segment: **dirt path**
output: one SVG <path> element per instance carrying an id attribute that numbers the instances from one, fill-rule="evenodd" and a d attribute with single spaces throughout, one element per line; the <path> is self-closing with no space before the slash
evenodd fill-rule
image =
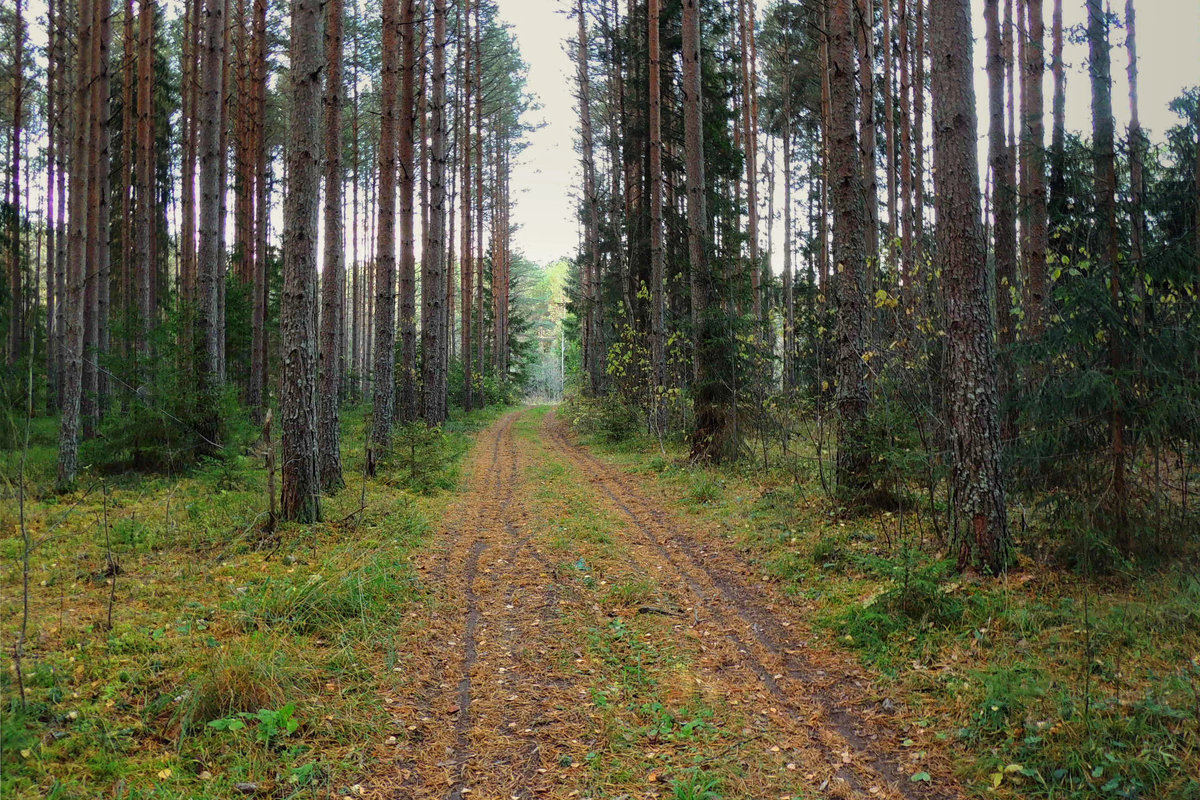
<path id="1" fill-rule="evenodd" d="M 398 735 L 389 742 L 396 776 L 375 786 L 381 795 L 401 798 L 672 797 L 680 775 L 692 791 L 713 773 L 712 794 L 695 797 L 951 798 L 961 796 L 945 768 L 868 702 L 864 679 L 845 661 L 809 651 L 809 631 L 779 597 L 709 533 L 691 528 L 653 503 L 632 479 L 576 446 L 552 414 L 514 412 L 482 434 L 470 458 L 468 490 L 443 522 L 437 544 L 417 566 L 437 598 L 404 635 L 411 650 L 396 669 L 410 678 L 391 699 Z M 676 708 L 702 708 L 691 727 L 676 727 Z"/>

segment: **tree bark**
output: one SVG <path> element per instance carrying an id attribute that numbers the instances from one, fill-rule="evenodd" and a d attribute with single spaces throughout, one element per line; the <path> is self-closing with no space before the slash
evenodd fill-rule
<path id="1" fill-rule="evenodd" d="M 1100 0 L 1086 0 L 1090 71 L 1091 80 L 1093 137 L 1092 145 L 1096 235 L 1096 260 L 1099 271 L 1109 275 L 1111 314 L 1115 319 L 1122 317 L 1122 276 L 1119 268 L 1116 190 L 1115 126 L 1112 109 L 1112 80 L 1107 18 Z M 1106 497 L 1118 548 L 1127 556 L 1131 549 L 1128 525 L 1122 385 L 1123 356 L 1120 326 L 1114 322 L 1107 332 L 1109 348 L 1109 369 L 1113 383 L 1110 422 L 1111 490 Z"/>
<path id="2" fill-rule="evenodd" d="M 873 272 L 878 266 L 878 183 L 876 165 L 876 138 L 874 60 L 875 56 L 874 33 L 874 0 L 856 0 L 858 21 L 859 79 L 859 117 L 860 135 L 859 146 L 866 210 L 864 237 L 869 268 Z"/>
<path id="3" fill-rule="evenodd" d="M 58 463 L 58 486 L 63 489 L 72 487 L 77 476 L 83 375 L 84 321 L 87 219 L 89 212 L 87 198 L 89 191 L 88 144 L 90 133 L 92 59 L 91 41 L 95 35 L 95 5 L 100 0 L 78 0 L 78 24 L 73 74 L 74 111 L 72 117 L 69 187 L 70 207 L 67 256 L 66 260 L 65 331 L 63 357 L 63 398 L 59 432 Z"/>
<path id="4" fill-rule="evenodd" d="M 895 126 L 895 88 L 893 84 L 892 0 L 883 0 L 883 31 L 884 53 L 883 61 L 886 168 L 885 167 L 888 217 L 885 261 L 890 282 L 895 281 L 896 259 L 896 242 L 898 234 L 897 211 L 896 137 Z"/>
<path id="5" fill-rule="evenodd" d="M 1005 63 L 999 16 L 999 0 L 986 0 L 984 11 L 987 45 L 987 70 L 989 86 L 989 164 L 992 170 L 994 218 L 993 231 L 996 284 L 996 310 L 999 346 L 1001 351 L 1000 396 L 1006 399 L 1016 386 L 1009 353 L 1015 341 L 1015 321 L 1013 309 L 1020 305 L 1016 279 L 1016 204 L 1015 169 L 1010 156 L 1011 152 L 1005 131 Z M 1004 438 L 1011 436 L 1014 420 L 1006 417 Z"/>
<path id="6" fill-rule="evenodd" d="M 471 321 L 474 244 L 472 184 L 473 150 L 471 143 L 472 100 L 483 88 L 474 82 L 473 67 L 474 54 L 471 45 L 471 0 L 465 0 L 463 15 L 464 36 L 458 48 L 463 55 L 463 73 L 460 81 L 464 87 L 461 114 L 463 118 L 461 138 L 459 145 L 461 162 L 461 182 L 460 199 L 462 244 L 460 257 L 461 321 L 461 358 L 463 370 L 463 410 L 470 411 L 473 406 L 473 394 Z"/>
<path id="7" fill-rule="evenodd" d="M 664 402 L 666 386 L 665 325 L 665 280 L 662 166 L 662 134 L 660 36 L 660 0 L 648 0 L 648 46 L 649 142 L 651 290 L 651 352 L 653 384 L 652 416 L 654 429 L 661 433 L 666 422 Z M 757 274 L 755 207 L 751 201 L 751 264 Z M 747 164 L 747 186 L 753 186 L 756 178 L 748 159 Z M 743 20 L 743 59 L 746 53 L 745 40 L 745 0 L 741 0 Z M 756 319 L 758 315 L 759 290 L 755 280 Z M 748 86 L 748 69 L 743 64 L 743 84 Z M 749 129 L 747 105 L 743 124 Z"/>
<path id="8" fill-rule="evenodd" d="M 343 296 L 344 276 L 344 239 L 342 213 L 342 147 L 341 124 L 343 99 L 342 62 L 343 53 L 342 32 L 343 0 L 327 0 L 325 27 L 326 66 L 325 85 L 325 135 L 324 262 L 321 289 L 322 294 L 318 425 L 319 476 L 321 489 L 329 494 L 344 487 L 340 449 L 339 401 L 341 390 L 341 333 L 344 310 Z"/>
<path id="9" fill-rule="evenodd" d="M 12 100 L 11 157 L 10 176 L 12 194 L 9 207 L 9 307 L 8 366 L 13 368 L 24 352 L 25 325 L 24 314 L 25 301 L 22 277 L 22 266 L 20 248 L 20 186 L 22 117 L 24 97 L 24 26 L 22 0 L 15 0 L 14 17 L 14 62 Z"/>
<path id="10" fill-rule="evenodd" d="M 585 207 L 584 253 L 581 268 L 581 286 L 583 310 L 583 361 L 589 382 L 588 387 L 592 396 L 599 396 L 603 386 L 603 361 L 598 321 L 598 307 L 600 264 L 599 237 L 599 200 L 597 191 L 588 61 L 588 33 L 583 0 L 577 0 L 577 74 L 581 128 L 581 154 L 583 174 L 583 200 Z"/>
<path id="11" fill-rule="evenodd" d="M 706 204 L 702 78 L 702 32 L 700 0 L 683 0 L 683 106 L 686 154 L 688 235 L 693 311 L 693 319 L 697 322 L 695 348 L 694 427 L 691 446 L 692 458 L 699 461 L 725 461 L 737 456 L 736 424 L 729 403 L 728 363 L 729 347 L 724 337 L 724 314 L 709 262 L 708 222 Z"/>
<path id="12" fill-rule="evenodd" d="M 414 0 L 401 0 L 400 32 L 402 39 L 402 69 L 399 120 L 399 162 L 400 256 L 399 260 L 401 360 L 399 417 L 407 423 L 418 418 L 418 406 L 416 348 L 416 297 L 414 209 L 416 169 L 414 154 L 416 60 L 418 56 L 414 23 L 415 7 Z"/>
<path id="13" fill-rule="evenodd" d="M 866 353 L 869 335 L 868 270 L 865 238 L 867 213 L 855 122 L 854 34 L 851 0 L 834 0 L 830 7 L 830 95 L 831 99 L 830 158 L 834 226 L 833 257 L 837 313 L 835 331 L 838 423 L 837 482 L 840 491 L 849 497 L 860 495 L 871 487 L 870 469 L 871 457 L 866 431 L 869 393 Z"/>
<path id="14" fill-rule="evenodd" d="M 283 286 L 280 311 L 281 355 L 281 518 L 305 523 L 321 520 L 316 397 L 317 386 L 316 319 L 317 285 L 317 221 L 320 172 L 320 138 L 318 126 L 321 104 L 321 72 L 324 65 L 320 45 L 322 0 L 294 0 L 292 8 L 291 83 L 292 114 L 289 125 L 288 150 L 288 185 L 284 200 L 283 231 Z"/>
<path id="15" fill-rule="evenodd" d="M 939 260 L 947 306 L 947 397 L 954 460 L 952 482 L 955 515 L 954 540 L 960 569 L 974 569 L 987 574 L 999 574 L 1008 563 L 1009 539 L 1002 474 L 995 353 L 993 349 L 984 233 L 981 224 L 969 0 L 941 0 L 931 5 L 931 19 L 935 203 Z M 991 16 L 997 13 L 993 3 L 988 3 Z"/>
<path id="16" fill-rule="evenodd" d="M 59 226 L 62 218 L 55 215 L 56 184 L 62 142 L 58 135 L 58 120 L 63 114 L 59 93 L 60 84 L 57 45 L 56 0 L 48 0 L 47 11 L 46 130 L 47 143 L 45 212 L 46 244 L 46 359 L 45 366 L 47 379 L 46 412 L 53 415 L 57 405 L 58 366 L 56 305 L 61 296 L 56 293 L 56 257 L 57 243 L 61 237 Z"/>
<path id="17" fill-rule="evenodd" d="M 397 81 L 401 67 L 398 37 L 400 33 L 398 14 L 400 0 L 384 0 L 382 26 L 382 89 L 379 149 L 378 222 L 375 279 L 375 323 L 372 439 L 368 454 L 368 471 L 374 475 L 378 460 L 389 449 L 394 410 L 395 269 L 396 265 L 395 230 L 396 221 L 397 133 Z"/>
<path id="18" fill-rule="evenodd" d="M 763 303 L 762 268 L 759 262 L 758 223 L 757 117 L 754 112 L 756 108 L 757 87 L 753 75 L 753 44 L 755 23 L 753 0 L 738 0 L 741 54 L 742 102 L 742 121 L 745 168 L 745 179 L 747 194 L 747 231 L 754 318 L 762 326 L 765 320 L 765 307 Z"/>
<path id="19" fill-rule="evenodd" d="M 1066 212 L 1065 142 L 1065 102 L 1066 81 L 1063 57 L 1063 21 L 1062 0 L 1053 0 L 1052 23 L 1052 48 L 1051 67 L 1053 79 L 1052 120 L 1052 134 L 1049 164 L 1050 170 L 1048 220 L 1050 224 L 1057 225 L 1063 218 Z M 1063 249 L 1056 234 L 1049 243 L 1056 255 L 1061 255 Z"/>
<path id="20" fill-rule="evenodd" d="M 1023 97 L 1026 96 L 1022 158 L 1028 163 L 1022 172 L 1028 184 L 1021 190 L 1025 203 L 1025 221 L 1028 231 L 1028 248 L 1025 264 L 1029 297 L 1029 321 L 1031 332 L 1036 338 L 1044 329 L 1048 313 L 1048 282 L 1046 256 L 1047 246 L 1047 206 L 1045 186 L 1044 104 L 1042 87 L 1044 67 L 1044 28 L 1042 0 L 1025 0 L 1028 36 L 1023 67 Z"/>
<path id="21" fill-rule="evenodd" d="M 149 336 L 154 320 L 152 283 L 155 272 L 152 260 L 152 248 L 155 196 L 153 91 L 154 87 L 154 32 L 155 0 L 140 0 L 138 27 L 139 32 L 138 55 L 136 178 L 134 234 L 134 282 L 137 306 L 136 332 L 136 347 L 140 360 L 150 357 Z"/>
<path id="22" fill-rule="evenodd" d="M 1144 181 L 1144 164 L 1147 142 L 1140 123 L 1138 88 L 1138 60 L 1136 42 L 1136 22 L 1134 0 L 1126 0 L 1125 9 L 1126 47 L 1128 55 L 1127 73 L 1129 88 L 1130 121 L 1129 131 L 1130 185 L 1130 214 L 1131 218 L 1130 235 L 1130 258 L 1137 271 L 1142 269 L 1145 229 L 1145 215 L 1143 205 L 1145 188 Z"/>
<path id="23" fill-rule="evenodd" d="M 223 124 L 222 79 L 224 68 L 224 0 L 204 0 L 204 45 L 202 59 L 203 94 L 199 115 L 200 186 L 199 241 L 196 275 L 196 373 L 199 401 L 203 406 L 201 413 L 201 433 L 212 442 L 218 441 L 217 395 L 220 390 L 220 357 L 222 333 L 219 316 L 220 262 L 224 246 L 219 239 L 221 198 L 224 189 L 220 185 L 221 163 L 221 128 Z"/>
<path id="24" fill-rule="evenodd" d="M 900 281 L 902 288 L 903 306 L 907 311 L 912 309 L 915 296 L 913 284 L 914 279 L 913 248 L 915 209 L 914 210 L 912 112 L 911 48 L 909 43 L 910 23 L 908 9 L 910 0 L 898 0 L 898 42 L 900 121 L 900 197 L 904 207 L 900 210 L 901 234 Z"/>
<path id="25" fill-rule="evenodd" d="M 423 419 L 430 426 L 440 425 L 446 418 L 446 273 L 446 186 L 447 164 L 446 84 L 447 0 L 434 0 L 430 117 L 431 133 L 430 158 L 429 261 L 422 264 L 422 358 Z"/>
<path id="26" fill-rule="evenodd" d="M 252 51 L 253 88 L 252 93 L 254 183 L 254 233 L 251 359 L 249 387 L 247 401 L 256 422 L 261 422 L 268 402 L 266 378 L 268 359 L 268 339 L 265 325 L 268 299 L 267 246 L 267 228 L 269 199 L 266 136 L 266 88 L 268 76 L 266 29 L 267 0 L 253 0 Z"/>

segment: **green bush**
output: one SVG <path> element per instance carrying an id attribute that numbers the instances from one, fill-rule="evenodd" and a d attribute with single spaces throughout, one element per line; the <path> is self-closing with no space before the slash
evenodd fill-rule
<path id="1" fill-rule="evenodd" d="M 564 407 L 566 415 L 574 428 L 582 434 L 596 437 L 604 442 L 617 443 L 631 439 L 643 430 L 643 421 L 639 410 L 623 403 L 614 397 L 598 398 L 586 398 L 579 395 L 568 397 Z"/>

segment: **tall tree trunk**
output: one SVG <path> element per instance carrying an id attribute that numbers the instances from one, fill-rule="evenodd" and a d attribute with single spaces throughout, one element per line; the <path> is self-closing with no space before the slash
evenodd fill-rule
<path id="1" fill-rule="evenodd" d="M 375 279 L 375 315 L 372 441 L 368 453 L 368 470 L 374 475 L 378 459 L 388 450 L 394 413 L 395 325 L 395 286 L 396 250 L 395 246 L 397 154 L 397 81 L 401 69 L 398 37 L 401 33 L 398 18 L 400 0 L 384 0 L 382 26 L 382 100 L 379 147 L 378 222 Z"/>
<path id="2" fill-rule="evenodd" d="M 155 187 L 154 150 L 154 32 L 155 0 L 140 0 L 138 27 L 139 32 L 137 74 L 137 117 L 136 178 L 134 234 L 134 283 L 137 306 L 135 339 L 139 360 L 149 357 L 149 336 L 154 320 L 152 283 L 155 271 L 152 256 Z"/>
<path id="3" fill-rule="evenodd" d="M 874 62 L 875 56 L 874 33 L 874 0 L 857 0 L 858 25 L 860 138 L 859 146 L 866 210 L 864 238 L 869 269 L 873 271 L 878 265 L 878 183 L 876 165 L 876 139 Z M 868 286 L 871 280 L 868 273 Z"/>
<path id="4" fill-rule="evenodd" d="M 747 194 L 748 254 L 752 272 L 751 277 L 754 317 L 762 325 L 765 319 L 765 307 L 763 303 L 762 268 L 759 263 L 758 220 L 757 119 L 754 113 L 756 106 L 757 87 L 752 77 L 753 69 L 752 44 L 754 36 L 755 20 L 752 0 L 738 0 L 739 25 L 740 29 L 742 94 L 742 130 L 745 160 L 745 179 Z M 657 42 L 650 45 L 657 50 Z"/>
<path id="5" fill-rule="evenodd" d="M 960 569 L 975 569 L 988 574 L 1000 574 L 1008 560 L 1009 538 L 1002 473 L 995 352 L 993 348 L 984 233 L 981 224 L 969 0 L 941 0 L 931 4 L 932 69 L 935 203 L 939 259 L 947 306 L 947 393 L 954 461 L 952 483 L 955 517 L 954 539 Z M 989 3 L 990 17 L 996 16 L 995 3 Z"/>
<path id="6" fill-rule="evenodd" d="M 924 0 L 915 0 L 915 45 L 913 51 L 913 105 L 914 171 L 913 180 L 914 202 L 913 206 L 914 246 L 914 261 L 923 261 L 925 245 L 925 141 L 924 137 L 926 108 L 926 14 Z M 929 282 L 931 276 L 925 275 L 925 281 Z"/>
<path id="7" fill-rule="evenodd" d="M 66 337 L 67 291 L 67 252 L 68 248 L 67 181 L 71 163 L 71 129 L 69 125 L 74 88 L 68 73 L 66 22 L 68 4 L 63 0 L 58 0 L 56 13 L 53 17 L 53 49 L 56 78 L 55 93 L 57 100 L 52 135 L 57 144 L 55 152 L 55 222 L 57 229 L 55 240 L 54 265 L 53 271 L 56 303 L 53 310 L 54 334 L 50 349 L 53 355 L 55 380 L 52 389 L 54 410 L 61 410 L 63 406 L 64 374 L 64 358 Z"/>
<path id="8" fill-rule="evenodd" d="M 837 480 L 840 491 L 851 497 L 869 489 L 871 456 L 866 430 L 869 393 L 866 353 L 869 334 L 869 312 L 867 298 L 869 282 L 865 236 L 867 215 L 855 120 L 854 33 L 851 0 L 834 0 L 830 7 L 831 180 L 834 222 L 833 261 L 837 312 L 835 332 L 838 423 Z"/>
<path id="9" fill-rule="evenodd" d="M 422 348 L 423 418 L 429 426 L 440 425 L 446 418 L 446 341 L 445 337 L 446 307 L 446 199 L 447 153 L 446 92 L 447 0 L 434 0 L 434 21 L 431 87 L 430 203 L 429 262 L 422 264 Z"/>
<path id="10" fill-rule="evenodd" d="M 216 237 L 218 248 L 216 275 L 216 313 L 217 375 L 218 385 L 223 386 L 226 378 L 226 277 L 229 260 L 226 231 L 228 216 L 228 175 L 229 157 L 228 138 L 230 114 L 230 76 L 234 55 L 231 49 L 230 0 L 225 0 L 224 5 L 221 49 L 223 54 L 220 81 L 220 106 L 221 114 L 218 132 L 217 215 Z"/>
<path id="11" fill-rule="evenodd" d="M 1065 104 L 1066 78 L 1063 57 L 1063 19 L 1062 0 L 1053 0 L 1052 23 L 1052 48 L 1051 67 L 1053 78 L 1052 121 L 1052 133 L 1049 163 L 1050 170 L 1048 220 L 1051 225 L 1057 226 L 1062 220 L 1066 212 L 1065 137 Z M 1061 255 L 1063 249 L 1056 234 L 1050 243 L 1056 255 Z"/>
<path id="12" fill-rule="evenodd" d="M 247 401 L 257 422 L 261 422 L 267 405 L 267 391 L 266 378 L 268 359 L 268 339 L 265 325 L 268 298 L 267 243 L 268 207 L 269 203 L 266 134 L 266 87 L 268 76 L 266 29 L 267 0 L 253 0 L 252 54 L 253 72 L 253 154 L 255 179 L 254 190 L 254 241 L 251 359 L 249 387 Z"/>
<path id="13" fill-rule="evenodd" d="M 219 294 L 223 245 L 219 238 L 221 227 L 219 218 L 223 188 L 220 184 L 222 154 L 221 147 L 221 129 L 223 125 L 222 78 L 224 71 L 224 0 L 204 0 L 204 42 L 202 62 L 203 93 L 199 111 L 200 188 L 199 239 L 196 274 L 196 373 L 199 401 L 203 407 L 201 413 L 201 434 L 214 443 L 219 435 L 217 396 L 220 390 L 220 357 L 222 332 L 219 314 Z"/>
<path id="14" fill-rule="evenodd" d="M 22 263 L 20 249 L 20 186 L 22 117 L 24 97 L 24 27 L 22 0 L 15 0 L 14 19 L 14 61 L 12 100 L 11 159 L 10 173 L 12 193 L 9 208 L 9 307 L 8 366 L 14 367 L 24 351 L 24 310 L 25 302 L 22 275 Z"/>
<path id="15" fill-rule="evenodd" d="M 597 192 L 588 62 L 588 36 L 584 0 L 577 0 L 577 74 L 581 128 L 581 150 L 585 212 L 584 253 L 581 268 L 581 288 L 583 300 L 583 352 L 584 368 L 588 376 L 590 393 L 595 397 L 601 393 L 603 385 L 603 362 L 598 322 L 598 304 L 600 264 L 599 235 L 599 200 Z"/>
<path id="16" fill-rule="evenodd" d="M 475 16 L 474 39 L 474 55 L 475 85 L 480 89 L 476 92 L 475 164 L 475 195 L 477 206 L 475 220 L 476 258 L 476 298 L 475 307 L 477 315 L 475 330 L 476 365 L 481 374 L 484 370 L 484 316 L 484 220 L 485 208 L 484 185 L 484 103 L 482 58 L 483 54 L 482 43 L 481 2 L 477 2 L 474 7 Z M 481 408 L 486 404 L 486 397 L 481 387 L 476 401 Z"/>
<path id="17" fill-rule="evenodd" d="M 883 0 L 883 43 L 884 48 L 883 67 L 884 84 L 883 88 L 885 121 L 886 183 L 888 218 L 886 248 L 886 264 L 889 280 L 895 282 L 896 258 L 896 240 L 898 235 L 897 216 L 896 134 L 895 129 L 895 88 L 893 84 L 892 0 Z"/>
<path id="18" fill-rule="evenodd" d="M 651 294 L 651 355 L 653 379 L 653 422 L 655 430 L 661 432 L 666 422 L 664 402 L 666 385 L 665 326 L 665 287 L 664 236 L 662 168 L 661 70 L 660 59 L 660 0 L 648 0 L 648 47 L 649 139 Z M 751 264 L 757 276 L 755 208 L 751 202 Z M 747 160 L 747 186 L 753 186 L 756 178 Z M 743 64 L 743 85 L 748 84 L 748 69 Z M 741 0 L 744 32 L 745 0 Z M 756 281 L 756 305 L 759 300 Z M 743 123 L 749 129 L 747 116 Z"/>
<path id="19" fill-rule="evenodd" d="M 913 245 L 915 211 L 914 207 L 912 117 L 911 49 L 909 42 L 910 27 L 909 0 L 898 0 L 898 42 L 900 121 L 900 196 L 903 206 L 900 212 L 901 235 L 900 279 L 904 309 L 912 309 L 916 295 L 913 284 L 914 280 Z"/>
<path id="20" fill-rule="evenodd" d="M 474 54 L 471 45 L 471 0 L 465 0 L 463 16 L 464 35 L 459 46 L 463 63 L 463 72 L 460 81 L 464 87 L 461 114 L 463 119 L 461 139 L 459 144 L 462 169 L 460 209 L 462 221 L 462 248 L 460 260 L 461 314 L 461 355 L 463 374 L 463 410 L 470 411 L 474 405 L 473 396 L 471 319 L 473 268 L 473 224 L 472 179 L 473 153 L 471 142 L 472 97 L 482 91 L 482 87 L 474 82 L 473 69 Z"/>
<path id="21" fill-rule="evenodd" d="M 59 226 L 62 218 L 55 215 L 56 186 L 61 140 L 58 135 L 58 119 L 64 114 L 58 93 L 60 84 L 57 47 L 56 0 L 49 0 L 47 7 L 47 41 L 46 128 L 47 146 L 46 169 L 46 211 L 45 224 L 47 240 L 46 311 L 46 361 L 45 366 L 47 378 L 46 412 L 53 415 L 57 405 L 58 366 L 56 305 L 61 299 L 56 290 L 56 260 L 57 244 L 61 237 Z"/>
<path id="22" fill-rule="evenodd" d="M 280 311 L 281 355 L 281 511 L 283 519 L 309 523 L 321 519 L 316 397 L 318 375 L 315 328 L 317 293 L 317 221 L 320 172 L 320 136 L 318 126 L 321 103 L 321 0 L 294 0 L 292 8 L 291 81 L 292 114 L 289 125 L 288 152 L 288 187 L 284 197 L 283 234 L 283 287 Z"/>
<path id="23" fill-rule="evenodd" d="M 1142 270 L 1145 229 L 1145 215 L 1143 206 L 1144 192 L 1144 162 L 1147 144 L 1140 122 L 1138 88 L 1138 60 L 1136 44 L 1136 24 L 1134 0 L 1126 0 L 1125 9 L 1126 47 L 1128 55 L 1127 73 L 1129 88 L 1130 121 L 1129 128 L 1130 188 L 1130 214 L 1131 218 L 1130 235 L 1131 258 L 1136 270 Z"/>
<path id="24" fill-rule="evenodd" d="M 134 292 L 136 283 L 133 209 L 136 168 L 135 163 L 135 92 L 137 61 L 133 0 L 125 0 L 123 14 L 121 83 L 122 97 L 122 114 L 120 168 L 120 269 L 117 283 L 116 312 L 124 328 L 136 323 L 138 310 Z M 130 345 L 137 348 L 137 333 L 134 331 L 120 343 L 122 356 L 129 357 Z"/>
<path id="25" fill-rule="evenodd" d="M 697 322 L 694 347 L 695 354 L 694 423 L 692 442 L 692 458 L 703 461 L 722 461 L 736 456 L 738 446 L 732 412 L 727 403 L 728 387 L 725 361 L 728 354 L 723 328 L 724 317 L 709 266 L 704 147 L 702 79 L 702 32 L 700 0 L 683 0 L 683 104 L 688 202 L 687 206 L 693 318 Z"/>
<path id="26" fill-rule="evenodd" d="M 1045 187 L 1044 104 L 1042 85 L 1044 68 L 1044 28 L 1042 0 L 1026 0 L 1028 38 L 1023 66 L 1023 97 L 1028 96 L 1023 124 L 1025 135 L 1023 158 L 1028 162 L 1023 174 L 1028 182 L 1022 193 L 1025 200 L 1025 223 L 1028 229 L 1028 252 L 1025 266 L 1029 293 L 1029 318 L 1032 334 L 1038 337 L 1044 329 L 1048 311 L 1048 282 L 1046 258 L 1047 244 L 1047 205 Z"/>
<path id="27" fill-rule="evenodd" d="M 93 36 L 91 42 L 90 124 L 88 154 L 89 158 L 88 205 L 86 244 L 84 357 L 82 406 L 83 430 L 85 439 L 94 436 L 103 408 L 105 382 L 101 380 L 100 354 L 104 352 L 106 343 L 109 264 L 109 129 L 109 81 L 108 74 L 111 4 L 109 0 L 98 0 L 93 23 Z"/>
<path id="28" fill-rule="evenodd" d="M 987 70 L 989 85 L 989 163 L 992 171 L 994 216 L 993 234 L 996 283 L 996 309 L 999 345 L 1001 352 L 1000 395 L 1002 399 L 1010 398 L 1015 386 L 1015 377 L 1012 371 L 1010 351 L 1015 339 L 1014 307 L 1020 307 L 1016 279 L 1016 215 L 1015 173 L 1005 132 L 1005 65 L 999 16 L 999 0 L 986 0 L 984 11 L 987 43 Z M 1004 435 L 1006 439 L 1011 437 L 1014 420 L 1006 416 Z"/>
<path id="29" fill-rule="evenodd" d="M 94 22 L 96 0 L 77 0 L 78 22 L 74 63 L 71 72 L 74 76 L 69 185 L 70 203 L 64 320 L 65 328 L 63 359 L 63 398 L 59 432 L 58 461 L 58 483 L 61 488 L 70 488 L 77 478 L 83 374 L 84 344 L 87 218 L 90 214 L 87 198 L 89 193 L 88 144 L 90 133 L 92 58 L 91 41 L 96 34 Z"/>
<path id="30" fill-rule="evenodd" d="M 1116 192 L 1115 126 L 1112 109 L 1112 80 L 1107 18 L 1100 0 L 1086 0 L 1092 101 L 1093 145 L 1093 169 L 1096 235 L 1096 259 L 1101 273 L 1108 272 L 1113 318 L 1122 317 L 1122 278 L 1119 267 Z M 1128 528 L 1122 380 L 1123 358 L 1120 324 L 1114 323 L 1107 332 L 1109 347 L 1109 367 L 1113 383 L 1110 422 L 1112 487 L 1107 497 L 1118 548 L 1127 556 L 1132 548 Z"/>
<path id="31" fill-rule="evenodd" d="M 414 0 L 401 0 L 401 34 L 403 41 L 399 129 L 400 274 L 400 303 L 401 363 L 399 417 L 406 422 L 415 420 L 418 416 L 416 345 L 416 297 L 414 208 L 416 167 L 414 156 L 415 102 L 415 75 L 417 54 L 416 30 L 414 26 L 415 6 Z"/>
<path id="32" fill-rule="evenodd" d="M 341 128 L 343 83 L 342 78 L 342 0 L 327 0 L 325 11 L 326 82 L 325 91 L 325 185 L 324 211 L 325 239 L 322 287 L 318 452 L 320 485 L 325 492 L 334 492 L 344 486 L 340 448 L 339 402 L 341 390 L 341 333 L 344 310 L 343 296 L 344 276 L 344 240 L 342 214 L 342 143 Z"/>
<path id="33" fill-rule="evenodd" d="M 784 116 L 781 134 L 782 140 L 782 175 L 784 186 L 783 219 L 783 285 L 785 313 L 783 339 L 783 382 L 785 389 L 793 389 L 796 383 L 795 366 L 795 282 L 793 264 L 792 226 L 792 169 L 790 80 L 785 76 L 784 99 Z"/>

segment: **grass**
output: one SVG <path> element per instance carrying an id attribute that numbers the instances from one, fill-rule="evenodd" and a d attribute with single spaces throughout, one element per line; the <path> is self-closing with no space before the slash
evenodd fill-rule
<path id="1" fill-rule="evenodd" d="M 348 488 L 323 501 L 326 523 L 265 530 L 266 472 L 257 453 L 233 454 L 178 475 L 82 476 L 76 493 L 54 494 L 55 420 L 34 420 L 27 468 L 28 520 L 32 538 L 29 636 L 24 667 L 27 703 L 23 709 L 11 668 L 0 674 L 3 689 L 0 795 L 10 797 L 228 798 L 239 784 L 254 783 L 261 793 L 290 797 L 324 797 L 351 783 L 375 762 L 389 718 L 380 695 L 403 684 L 404 674 L 393 671 L 399 639 L 410 634 L 404 611 L 425 598 L 409 557 L 425 543 L 458 483 L 457 465 L 474 431 L 490 422 L 500 410 L 456 418 L 437 435 L 409 435 L 410 459 L 398 452 L 375 479 L 363 479 L 364 408 L 345 413 L 343 451 Z M 20 622 L 20 539 L 0 540 L 5 600 L 0 618 L 4 641 L 13 642 Z M 0 456 L 12 496 L 19 453 Z M 15 503 L 4 503 L 0 521 L 6 530 L 17 530 Z M 111 630 L 107 625 L 109 597 L 113 597 Z"/>
<path id="2" fill-rule="evenodd" d="M 595 798 L 658 797 L 703 800 L 764 796 L 765 787 L 779 788 L 794 777 L 785 766 L 786 754 L 771 751 L 745 733 L 756 725 L 749 705 L 741 705 L 700 681 L 701 641 L 677 634 L 678 619 L 663 614 L 638 612 L 644 606 L 675 608 L 681 598 L 672 598 L 652 575 L 638 572 L 623 541 L 629 536 L 628 524 L 556 451 L 541 449 L 529 465 L 532 535 L 551 543 L 560 568 L 555 573 L 565 596 L 577 595 L 560 626 L 563 635 L 555 661 L 587 690 L 589 726 L 580 796 Z M 515 431 L 531 447 L 544 447 L 539 431 L 548 409 L 538 408 L 522 416 Z M 797 785 L 788 797 L 804 797 Z"/>
<path id="3" fill-rule="evenodd" d="M 667 441 L 665 457 L 656 441 L 635 438 L 614 445 L 609 436 L 585 434 L 584 441 L 603 459 L 639 476 L 652 495 L 713 533 L 728 548 L 741 551 L 757 572 L 791 600 L 779 612 L 813 628 L 814 645 L 859 661 L 873 676 L 879 700 L 895 704 L 901 723 L 929 731 L 951 751 L 965 785 L 973 795 L 1078 800 L 1097 798 L 1151 798 L 1190 800 L 1200 799 L 1200 580 L 1186 558 L 1169 567 L 1118 578 L 1086 577 L 1022 556 L 1020 566 L 1002 580 L 960 578 L 942 558 L 940 539 L 918 512 L 881 511 L 849 516 L 822 489 L 812 449 L 796 451 L 791 466 L 773 453 L 771 470 L 742 464 L 720 469 L 689 466 L 686 443 Z M 706 797 L 708 775 L 674 788 L 677 797 Z"/>

